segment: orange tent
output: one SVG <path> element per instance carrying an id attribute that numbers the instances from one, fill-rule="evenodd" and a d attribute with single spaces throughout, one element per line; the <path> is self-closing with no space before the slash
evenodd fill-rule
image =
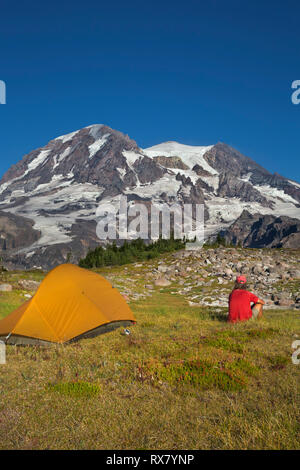
<path id="1" fill-rule="evenodd" d="M 49 272 L 33 297 L 18 308 L 0 322 L 0 339 L 9 344 L 34 344 L 63 343 L 85 337 L 92 337 L 122 325 L 127 325 L 135 321 L 133 314 L 122 295 L 105 279 L 96 273 L 83 269 L 71 264 L 63 264 Z"/>

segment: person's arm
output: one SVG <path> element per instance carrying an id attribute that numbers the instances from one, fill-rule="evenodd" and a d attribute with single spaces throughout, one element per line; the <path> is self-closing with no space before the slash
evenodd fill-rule
<path id="1" fill-rule="evenodd" d="M 265 303 L 262 299 L 258 298 L 255 294 L 251 293 L 250 294 L 250 302 L 253 302 L 255 304 L 259 304 L 264 305 Z"/>

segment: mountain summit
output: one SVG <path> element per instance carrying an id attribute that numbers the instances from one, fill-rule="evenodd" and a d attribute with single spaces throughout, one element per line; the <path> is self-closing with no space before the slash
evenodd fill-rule
<path id="1" fill-rule="evenodd" d="M 205 228 L 207 237 L 222 230 L 228 230 L 244 211 L 253 214 L 283 216 L 300 219 L 300 185 L 277 174 L 272 174 L 252 160 L 224 143 L 207 146 L 191 146 L 173 142 L 167 142 L 142 150 L 135 141 L 122 133 L 102 124 L 96 124 L 56 138 L 43 147 L 31 152 L 5 173 L 0 182 L 0 240 L 4 257 L 12 266 L 25 267 L 39 266 L 46 269 L 66 260 L 71 252 L 74 262 L 89 249 L 99 244 L 96 234 L 96 209 L 100 201 L 116 204 L 121 194 L 127 195 L 129 200 L 161 202 L 205 203 L 206 224 Z"/>

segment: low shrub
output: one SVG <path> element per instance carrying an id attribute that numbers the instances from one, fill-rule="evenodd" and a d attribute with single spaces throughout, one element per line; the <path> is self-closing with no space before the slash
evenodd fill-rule
<path id="1" fill-rule="evenodd" d="M 138 367 L 137 374 L 138 381 L 148 381 L 154 385 L 157 385 L 166 382 L 172 385 L 188 385 L 203 389 L 212 389 L 217 388 L 226 391 L 238 391 L 246 387 L 247 383 L 247 377 L 238 366 L 238 364 L 232 363 L 220 363 L 196 358 L 198 359 L 191 359 L 161 363 L 155 361 L 151 361 Z"/>
<path id="2" fill-rule="evenodd" d="M 64 382 L 53 384 L 48 384 L 47 389 L 51 391 L 57 392 L 61 394 L 66 396 L 77 397 L 88 397 L 86 398 L 97 396 L 100 392 L 100 388 L 98 385 L 87 382 L 83 382 L 77 381 L 79 382 Z"/>
<path id="3" fill-rule="evenodd" d="M 206 338 L 204 341 L 205 344 L 213 347 L 218 348 L 232 352 L 240 353 L 240 354 L 244 352 L 244 349 L 242 345 L 236 342 L 235 342 L 228 338 L 222 337 L 218 337 L 214 338 Z"/>

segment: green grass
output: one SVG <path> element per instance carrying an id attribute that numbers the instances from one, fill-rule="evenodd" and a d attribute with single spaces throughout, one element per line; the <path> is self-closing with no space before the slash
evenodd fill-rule
<path id="1" fill-rule="evenodd" d="M 285 357 L 287 356 L 279 355 L 272 355 L 274 356 L 269 356 L 268 359 L 270 363 L 270 366 L 272 370 L 280 370 L 286 368 L 289 362 L 289 358 Z"/>
<path id="2" fill-rule="evenodd" d="M 97 396 L 100 392 L 100 387 L 95 384 L 87 382 L 64 382 L 60 383 L 48 384 L 46 390 L 57 392 L 63 395 L 80 398 L 89 398 Z"/>
<path id="3" fill-rule="evenodd" d="M 224 391 L 238 391 L 247 386 L 247 379 L 246 375 L 242 373 L 238 363 L 222 362 L 203 360 L 198 358 L 196 359 L 180 360 L 172 362 L 165 361 L 164 363 L 154 362 L 147 363 L 138 367 L 137 379 L 143 382 L 147 380 L 155 385 L 162 384 L 166 382 L 172 385 L 178 386 L 183 394 L 187 392 L 186 385 L 191 386 L 195 389 L 200 390 L 213 390 L 217 388 Z"/>
<path id="4" fill-rule="evenodd" d="M 21 291 L 14 291 L 12 292 L 2 292 L 0 296 L 0 319 L 5 317 L 26 300 L 27 300 L 24 296 Z"/>
<path id="5" fill-rule="evenodd" d="M 245 322 L 233 325 L 225 322 L 226 309 L 216 312 L 213 307 L 189 306 L 182 296 L 155 288 L 151 296 L 130 303 L 137 320 L 129 336 L 122 335 L 122 329 L 76 343 L 44 349 L 37 347 L 7 347 L 7 365 L 0 365 L 0 449 L 240 449 L 299 449 L 299 367 L 291 362 L 291 344 L 300 334 L 299 313 L 291 310 L 269 310 L 261 321 Z M 147 270 L 129 265 L 125 267 L 106 268 L 101 271 L 112 281 L 125 287 L 134 285 L 136 292 L 142 292 L 149 281 L 142 278 Z M 16 289 L 0 295 L 0 316 L 4 316 L 25 300 L 23 291 Z M 6 281 L 17 285 L 18 277 L 25 273 L 6 273 Z"/>
<path id="6" fill-rule="evenodd" d="M 229 338 L 220 337 L 220 334 L 219 337 L 214 337 L 205 339 L 205 343 L 210 346 L 212 346 L 219 349 L 239 353 L 243 353 L 244 349 L 243 345 L 238 342 L 234 342 Z"/>

